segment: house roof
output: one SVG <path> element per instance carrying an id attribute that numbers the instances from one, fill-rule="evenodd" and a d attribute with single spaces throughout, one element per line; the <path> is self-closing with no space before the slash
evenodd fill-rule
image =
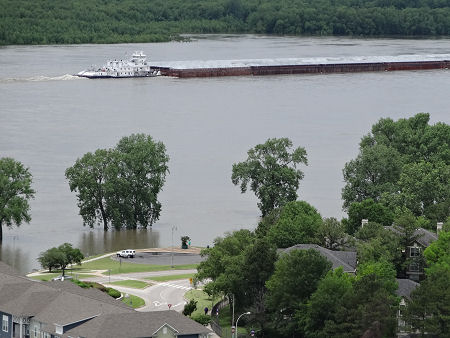
<path id="1" fill-rule="evenodd" d="M 97 317 L 66 332 L 64 336 L 71 336 L 106 338 L 120 337 L 124 338 L 151 337 L 160 329 L 166 325 L 171 328 L 176 330 L 179 335 L 189 335 L 194 334 L 209 333 L 212 331 L 200 324 L 173 310 L 171 311 L 137 312 L 131 313 L 106 315 Z"/>
<path id="2" fill-rule="evenodd" d="M 75 323 L 79 325 L 69 330 L 63 336 L 82 337 L 151 337 L 164 326 L 174 329 L 180 335 L 187 335 L 207 333 L 212 332 L 202 325 L 175 311 L 145 312 L 138 312 L 98 290 L 94 289 L 83 289 L 68 281 L 60 282 L 41 282 L 33 281 L 21 276 L 0 261 L 0 311 L 18 316 L 31 317 L 35 320 L 41 322 L 43 331 L 55 334 L 56 325 L 66 326 Z"/>
<path id="3" fill-rule="evenodd" d="M 412 292 L 416 289 L 419 284 L 419 283 L 409 279 L 397 279 L 398 285 L 398 289 L 396 290 L 396 294 L 401 297 L 404 297 L 410 299 L 410 296 Z"/>
<path id="4" fill-rule="evenodd" d="M 17 271 L 7 264 L 1 261 L 0 262 L 0 274 L 6 274 L 16 276 L 20 276 Z"/>
<path id="5" fill-rule="evenodd" d="M 332 263 L 332 268 L 335 269 L 339 267 L 343 268 L 344 272 L 354 272 L 356 268 L 357 264 L 356 253 L 355 251 L 334 251 L 327 249 L 315 244 L 298 244 L 291 247 L 284 249 L 280 249 L 281 252 L 286 253 L 296 249 L 299 250 L 307 250 L 312 249 L 317 251 L 324 257 Z"/>
<path id="6" fill-rule="evenodd" d="M 121 313 L 134 311 L 130 308 L 126 308 L 99 301 L 95 299 L 64 291 L 57 291 L 57 296 L 33 317 L 38 321 L 46 323 L 52 323 L 64 326 L 103 314 Z"/>
<path id="7" fill-rule="evenodd" d="M 438 239 L 438 235 L 435 233 L 428 230 L 421 228 L 415 229 L 414 236 L 419 236 L 416 240 L 417 243 L 424 247 L 428 247 L 432 242 Z M 401 234 L 399 230 L 393 226 L 386 226 L 385 228 L 397 234 Z"/>
<path id="8" fill-rule="evenodd" d="M 61 291 L 65 291 L 70 293 L 75 294 L 95 300 L 122 308 L 132 310 L 132 308 L 124 303 L 115 299 L 107 294 L 95 288 L 82 288 L 70 281 L 66 280 L 64 281 L 54 281 L 46 282 L 45 285 L 57 290 Z"/>

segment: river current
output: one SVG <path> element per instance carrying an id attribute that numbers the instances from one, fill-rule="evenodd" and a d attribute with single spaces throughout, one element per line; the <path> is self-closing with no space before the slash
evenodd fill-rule
<path id="1" fill-rule="evenodd" d="M 244 35 L 193 36 L 191 41 L 150 44 L 40 46 L 9 46 L 0 48 L 0 157 L 12 157 L 29 167 L 34 179 L 35 198 L 31 203 L 32 221 L 17 228 L 3 230 L 4 238 L 0 248 L 0 258 L 24 273 L 38 267 L 36 259 L 41 251 L 68 241 L 88 255 L 128 248 L 171 246 L 173 230 L 174 245 L 179 245 L 181 236 L 190 235 L 193 245 L 205 246 L 212 243 L 215 237 L 240 228 L 254 229 L 258 221 L 257 200 L 251 191 L 243 194 L 231 182 L 231 164 L 244 160 L 248 149 L 272 137 L 289 137 L 296 146 L 303 146 L 307 149 L 309 165 L 301 167 L 306 175 L 300 185 L 299 198 L 315 206 L 323 217 L 343 217 L 341 191 L 343 186 L 342 169 L 345 163 L 357 155 L 359 139 L 369 132 L 371 125 L 383 117 L 399 118 L 411 116 L 419 112 L 430 112 L 432 124 L 441 121 L 450 124 L 450 71 L 442 70 L 318 75 L 287 75 L 260 77 L 233 77 L 190 79 L 156 78 L 90 80 L 71 76 L 95 63 L 98 67 L 110 58 L 127 58 L 134 50 L 141 50 L 156 62 L 203 62 L 250 59 L 267 60 L 286 58 L 344 58 L 450 54 L 450 39 L 422 40 L 277 37 Z M 170 173 L 159 197 L 162 204 L 162 213 L 159 221 L 149 230 L 125 231 L 104 233 L 101 227 L 92 230 L 83 226 L 78 211 L 75 193 L 71 193 L 63 171 L 87 152 L 112 147 L 123 137 L 133 133 L 146 133 L 165 144 L 170 158 Z"/>

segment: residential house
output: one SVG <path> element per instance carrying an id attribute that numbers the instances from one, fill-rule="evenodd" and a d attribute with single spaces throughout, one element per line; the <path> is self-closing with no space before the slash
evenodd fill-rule
<path id="1" fill-rule="evenodd" d="M 138 312 L 121 302 L 96 289 L 83 289 L 69 281 L 41 282 L 33 281 L 19 275 L 7 265 L 0 261 L 0 316 L 2 320 L 2 327 L 0 333 L 0 338 L 52 338 L 67 337 L 76 338 L 117 337 L 188 338 L 206 338 L 211 331 L 205 327 L 175 311 L 147 312 Z"/>
<path id="2" fill-rule="evenodd" d="M 416 239 L 413 244 L 408 247 L 404 253 L 403 253 L 410 262 L 406 271 L 406 277 L 410 279 L 416 281 L 421 281 L 424 277 L 424 266 L 423 251 L 434 241 L 438 239 L 437 234 L 428 230 L 421 228 L 415 230 L 413 235 Z M 400 234 L 399 230 L 393 226 L 389 226 L 385 228 L 395 233 Z"/>
<path id="3" fill-rule="evenodd" d="M 408 327 L 403 318 L 403 313 L 406 307 L 406 301 L 411 299 L 411 294 L 420 284 L 410 279 L 397 279 L 398 287 L 396 294 L 400 297 L 400 301 L 398 310 L 397 315 L 397 337 L 407 338 L 413 336 L 407 331 L 410 331 L 410 327 Z"/>

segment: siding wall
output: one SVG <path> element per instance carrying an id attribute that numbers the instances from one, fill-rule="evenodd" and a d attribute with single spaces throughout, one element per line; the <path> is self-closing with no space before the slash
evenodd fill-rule
<path id="1" fill-rule="evenodd" d="M 12 316 L 3 312 L 0 311 L 0 338 L 8 338 L 12 337 L 12 332 L 13 328 L 12 323 Z M 8 332 L 5 332 L 2 330 L 3 318 L 4 315 L 8 316 Z"/>

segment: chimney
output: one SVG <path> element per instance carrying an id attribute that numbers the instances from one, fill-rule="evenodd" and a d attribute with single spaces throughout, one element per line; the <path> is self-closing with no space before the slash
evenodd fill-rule
<path id="1" fill-rule="evenodd" d="M 440 233 L 438 232 L 442 231 L 443 226 L 443 222 L 438 222 L 437 225 L 437 231 L 435 232 Z"/>
<path id="2" fill-rule="evenodd" d="M 362 219 L 361 222 L 361 226 L 363 229 L 364 226 L 368 224 L 368 219 Z"/>

